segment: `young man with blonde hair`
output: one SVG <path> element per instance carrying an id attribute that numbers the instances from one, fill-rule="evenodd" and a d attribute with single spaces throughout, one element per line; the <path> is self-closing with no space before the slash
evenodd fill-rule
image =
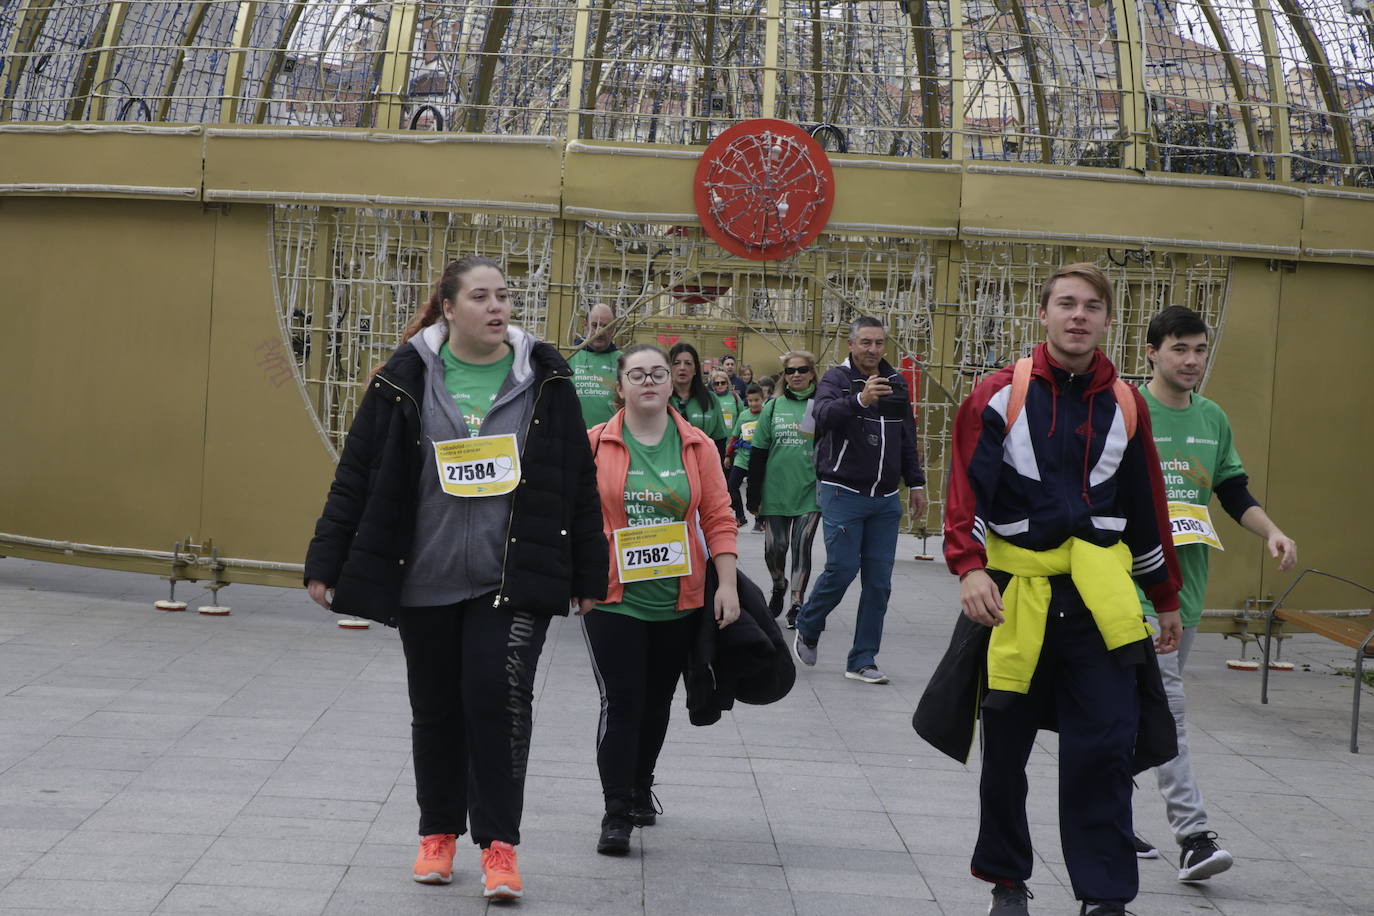
<path id="1" fill-rule="evenodd" d="M 996 916 L 1027 916 L 1033 854 L 1026 814 L 1026 765 L 1040 726 L 1059 730 L 1060 836 L 1074 895 L 1091 916 L 1122 915 L 1139 888 L 1131 816 L 1132 774 L 1176 752 L 1167 724 L 1160 747 L 1142 739 L 1142 722 L 1142 697 L 1163 694 L 1133 580 L 1144 589 L 1160 612 L 1159 649 L 1172 651 L 1178 640 L 1178 576 L 1148 412 L 1139 394 L 1118 380 L 1114 366 L 1100 349 L 1112 320 L 1112 289 L 1106 276 L 1091 263 L 1062 266 L 1044 283 L 1037 315 L 1047 337 L 1030 356 L 985 378 L 962 403 L 955 421 L 944 531 L 947 565 L 960 579 L 961 620 L 955 640 L 985 640 L 979 676 L 987 679 L 980 710 L 983 733 L 980 828 L 970 870 L 993 885 L 990 912 Z M 937 669 L 917 717 L 942 704 L 930 702 L 943 673 Z"/>

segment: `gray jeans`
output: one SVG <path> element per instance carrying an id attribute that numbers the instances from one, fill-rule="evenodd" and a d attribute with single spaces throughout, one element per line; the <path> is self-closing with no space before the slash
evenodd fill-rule
<path id="1" fill-rule="evenodd" d="M 1184 627 L 1178 651 L 1157 656 L 1167 698 L 1177 729 L 1178 756 L 1156 769 L 1158 787 L 1165 801 L 1167 814 L 1171 828 L 1177 841 L 1207 828 L 1207 818 L 1202 795 L 1195 779 L 1188 750 L 1185 721 L 1185 698 L 1182 673 L 1198 627 Z"/>

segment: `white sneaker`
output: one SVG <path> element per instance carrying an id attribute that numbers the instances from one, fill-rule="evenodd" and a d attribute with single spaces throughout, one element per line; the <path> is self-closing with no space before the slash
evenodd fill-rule
<path id="1" fill-rule="evenodd" d="M 861 681 L 870 684 L 887 684 L 890 680 L 882 671 L 875 666 L 870 665 L 862 667 L 856 671 L 845 671 L 845 678 Z"/>

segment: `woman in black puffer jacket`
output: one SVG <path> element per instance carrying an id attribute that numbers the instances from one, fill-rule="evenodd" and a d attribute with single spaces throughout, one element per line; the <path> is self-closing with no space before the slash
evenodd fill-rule
<path id="1" fill-rule="evenodd" d="M 349 432 L 334 481 L 306 557 L 305 579 L 312 598 L 325 607 L 398 627 L 406 657 L 421 841 L 413 878 L 424 883 L 449 883 L 456 838 L 471 824 L 473 840 L 481 845 L 486 897 L 509 898 L 523 895 L 516 860 L 531 723 L 532 684 L 550 617 L 567 613 L 572 602 L 585 609 L 606 595 L 608 560 L 593 462 L 569 368 L 556 350 L 509 324 L 510 306 L 505 279 L 496 263 L 472 256 L 449 264 L 429 300 L 403 335 L 404 343 L 372 378 Z"/>

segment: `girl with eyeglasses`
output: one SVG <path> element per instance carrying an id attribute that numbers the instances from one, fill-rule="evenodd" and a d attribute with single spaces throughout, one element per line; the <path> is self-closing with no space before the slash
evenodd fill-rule
<path id="1" fill-rule="evenodd" d="M 669 365 L 672 373 L 672 388 L 669 404 L 693 426 L 704 431 L 717 446 L 719 457 L 723 459 L 729 429 L 725 426 L 719 403 L 703 381 L 701 371 L 701 361 L 695 348 L 690 343 L 680 342 L 673 345 L 668 354 Z"/>
<path id="2" fill-rule="evenodd" d="M 623 350 L 617 369 L 616 395 L 623 408 L 587 433 L 595 456 L 605 535 L 610 544 L 610 576 L 605 600 L 580 613 L 602 704 L 597 737 L 597 761 L 606 806 L 596 851 L 611 855 L 627 853 L 633 827 L 654 824 L 657 815 L 652 788 L 656 763 L 666 735 L 673 695 L 699 627 L 699 613 L 711 613 L 722 629 L 740 616 L 736 580 L 736 529 L 719 457 L 710 438 L 669 406 L 673 390 L 668 359 L 659 348 L 642 343 Z M 719 580 L 712 607 L 704 608 L 707 561 L 714 564 Z"/>
<path id="3" fill-rule="evenodd" d="M 811 572 L 811 550 L 821 514 L 816 497 L 813 408 L 817 377 L 814 355 L 804 350 L 793 350 L 783 355 L 783 394 L 765 403 L 751 445 L 748 494 L 751 512 L 764 518 L 765 561 L 774 585 L 769 604 L 774 616 L 780 615 L 789 587 L 786 564 L 788 550 L 792 553 L 791 599 L 787 615 L 787 627 L 792 628 L 802 603 Z"/>

